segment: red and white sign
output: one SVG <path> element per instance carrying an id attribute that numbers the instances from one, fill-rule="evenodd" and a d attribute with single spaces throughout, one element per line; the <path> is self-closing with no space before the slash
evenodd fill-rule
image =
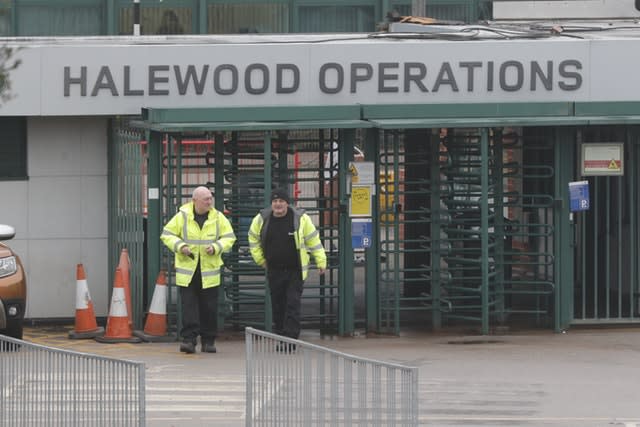
<path id="1" fill-rule="evenodd" d="M 624 143 L 586 143 L 582 145 L 582 176 L 595 175 L 623 175 Z"/>

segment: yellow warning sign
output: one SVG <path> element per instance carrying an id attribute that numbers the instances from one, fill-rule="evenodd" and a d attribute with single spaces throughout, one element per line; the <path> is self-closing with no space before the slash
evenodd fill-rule
<path id="1" fill-rule="evenodd" d="M 359 182 L 358 172 L 357 168 L 353 162 L 351 162 L 349 166 L 349 172 L 351 173 L 352 177 L 352 184 L 358 184 Z"/>
<path id="2" fill-rule="evenodd" d="M 362 185 L 352 186 L 352 191 L 350 203 L 350 217 L 362 216 L 366 216 L 368 217 L 372 215 L 372 195 L 371 186 Z"/>
<path id="3" fill-rule="evenodd" d="M 613 170 L 618 170 L 620 167 L 617 162 L 613 159 L 609 162 L 608 169 Z"/>

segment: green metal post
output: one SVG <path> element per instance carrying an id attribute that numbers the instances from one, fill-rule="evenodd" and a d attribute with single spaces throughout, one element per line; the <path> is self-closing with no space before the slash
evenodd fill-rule
<path id="1" fill-rule="evenodd" d="M 440 180 L 440 168 L 439 159 L 440 143 L 439 134 L 432 133 L 430 137 L 430 178 L 431 190 L 430 203 L 431 223 L 430 228 L 431 250 L 431 267 L 430 280 L 432 303 L 432 326 L 435 331 L 440 330 L 442 326 L 441 299 L 441 272 L 442 242 L 440 238 L 442 223 L 442 216 L 444 212 L 440 209 L 441 189 L 439 184 Z"/>
<path id="2" fill-rule="evenodd" d="M 482 279 L 481 284 L 481 311 L 482 335 L 488 335 L 489 331 L 489 254 L 488 252 L 489 240 L 488 236 L 489 232 L 489 212 L 488 208 L 489 190 L 489 170 L 488 166 L 489 148 L 489 128 L 480 128 L 481 140 L 480 139 L 481 150 L 481 192 L 480 201 L 481 219 L 480 223 L 481 229 L 481 275 Z"/>
<path id="3" fill-rule="evenodd" d="M 505 308 L 505 285 L 504 287 L 506 262 L 505 249 L 504 206 L 503 147 L 502 129 L 494 131 L 494 141 L 493 141 L 495 153 L 493 157 L 494 165 L 492 173 L 494 189 L 493 195 L 494 205 L 494 229 L 495 249 L 493 254 L 496 266 L 500 269 L 496 271 L 495 290 L 496 310 L 499 322 L 502 324 L 506 321 Z"/>
<path id="4" fill-rule="evenodd" d="M 350 129 L 340 131 L 339 146 L 339 192 L 340 206 L 339 233 L 341 237 L 339 240 L 339 274 L 340 278 L 338 286 L 340 299 L 339 308 L 338 330 L 340 335 L 348 335 L 354 333 L 354 298 L 353 249 L 351 239 L 351 220 L 348 215 L 348 196 L 346 192 L 346 175 L 349 170 L 348 166 L 349 162 L 353 160 L 353 146 L 355 139 L 355 130 Z"/>
<path id="5" fill-rule="evenodd" d="M 17 9 L 18 9 L 16 0 L 13 0 L 11 6 L 11 24 L 10 35 L 14 36 L 18 36 L 18 13 Z"/>
<path id="6" fill-rule="evenodd" d="M 393 271 L 394 295 L 393 299 L 394 303 L 393 317 L 394 331 L 395 335 L 400 335 L 400 311 L 401 305 L 400 300 L 402 296 L 400 276 L 401 254 L 399 243 L 395 248 L 393 255 Z M 393 201 L 393 218 L 394 228 L 393 235 L 396 242 L 400 242 L 400 230 L 403 226 L 405 234 L 407 231 L 406 224 L 400 224 L 400 195 L 399 186 L 394 186 Z M 400 136 L 398 132 L 393 132 L 393 171 L 394 177 L 399 177 L 400 141 Z M 413 136 L 406 136 L 405 145 L 408 141 L 412 141 L 415 138 L 420 136 L 415 134 L 421 131 L 412 131 Z M 407 258 L 406 253 L 401 255 L 403 256 L 404 265 L 407 266 Z M 406 290 L 407 285 L 405 281 L 405 295 L 408 294 Z"/>
<path id="7" fill-rule="evenodd" d="M 119 156 L 120 142 L 117 134 L 111 126 L 109 130 L 109 142 L 107 155 L 108 157 L 108 186 L 108 205 L 110 209 L 108 221 L 108 239 L 109 243 L 108 252 L 108 268 L 109 274 L 108 278 L 109 290 L 109 294 L 111 294 L 115 267 L 118 263 L 117 256 L 119 248 L 118 243 L 118 217 L 117 213 L 114 209 L 116 206 L 118 186 L 117 173 L 117 167 Z"/>
<path id="8" fill-rule="evenodd" d="M 223 165 L 224 161 L 224 133 L 216 133 L 214 137 L 214 157 L 215 155 L 214 164 L 214 194 L 215 206 L 218 211 L 224 212 L 225 206 L 224 181 L 224 169 Z"/>
<path id="9" fill-rule="evenodd" d="M 207 6 L 208 0 L 198 0 L 198 16 L 197 23 L 198 27 L 196 31 L 197 34 L 208 34 L 208 28 L 207 24 L 208 22 L 207 10 Z"/>
<path id="10" fill-rule="evenodd" d="M 299 3 L 294 0 L 289 0 L 289 10 L 293 12 L 290 13 L 289 28 L 289 33 L 297 33 L 299 28 Z"/>
<path id="11" fill-rule="evenodd" d="M 635 159 L 625 165 L 626 173 L 632 179 L 628 179 L 629 184 L 627 197 L 629 201 L 629 217 L 633 219 L 629 223 L 629 235 L 634 243 L 629 246 L 630 254 L 630 259 L 637 260 L 638 248 L 638 239 L 636 238 L 638 229 L 637 224 L 637 205 L 638 201 L 637 192 L 637 187 L 638 183 L 636 163 L 638 156 L 638 144 L 640 141 L 640 127 L 635 126 L 633 127 L 628 127 L 626 138 L 629 149 L 628 159 Z M 637 307 L 636 299 L 640 297 L 640 285 L 638 282 L 638 263 L 634 263 L 630 271 L 631 295 L 629 307 L 631 313 L 636 313 Z"/>
<path id="12" fill-rule="evenodd" d="M 573 318 L 574 257 L 575 245 L 574 227 L 569 206 L 568 183 L 574 179 L 574 168 L 564 165 L 575 165 L 575 140 L 573 128 L 562 127 L 556 128 L 554 145 L 555 149 L 555 197 L 554 222 L 556 229 L 554 244 L 555 263 L 554 268 L 556 275 L 555 281 L 556 287 L 554 295 L 555 310 L 554 317 L 554 332 L 560 332 L 568 327 Z"/>
<path id="13" fill-rule="evenodd" d="M 263 146 L 264 160 L 264 173 L 265 179 L 264 183 L 265 207 L 270 204 L 270 201 L 272 182 L 273 177 L 272 172 L 272 164 L 271 159 L 272 155 L 271 138 L 270 132 L 265 131 L 263 140 L 264 148 Z"/>
<path id="14" fill-rule="evenodd" d="M 288 133 L 286 131 L 282 132 L 279 132 L 277 139 L 278 143 L 277 147 L 278 151 L 278 162 L 277 187 L 282 187 L 287 188 L 289 181 L 288 177 L 289 173 L 288 164 L 288 145 L 287 141 L 288 137 Z"/>
<path id="15" fill-rule="evenodd" d="M 106 27 L 105 29 L 106 35 L 114 35 L 118 34 L 116 20 L 115 15 L 116 17 L 116 9 L 115 0 L 106 0 L 106 21 L 105 23 Z"/>
<path id="16" fill-rule="evenodd" d="M 225 208 L 224 179 L 224 133 L 216 133 L 214 137 L 214 183 L 214 201 L 216 210 L 220 212 L 224 212 Z M 217 322 L 219 330 L 223 329 L 225 320 L 224 310 L 225 300 L 224 289 L 226 275 L 223 274 L 221 285 L 218 290 L 218 316 Z M 235 234 L 239 231 L 234 230 Z"/>
<path id="17" fill-rule="evenodd" d="M 471 0 L 470 5 L 471 10 L 469 16 L 471 24 L 472 23 L 474 23 L 478 21 L 480 13 L 480 4 L 479 0 Z"/>
<path id="18" fill-rule="evenodd" d="M 173 136 L 173 138 L 176 142 L 176 178 L 177 200 L 177 204 L 176 208 L 179 208 L 183 203 L 183 180 L 184 174 L 183 170 L 184 166 L 183 159 L 183 154 L 184 147 L 182 141 L 183 135 L 179 134 L 181 135 Z M 168 140 L 171 141 L 171 135 Z M 173 215 L 176 212 L 172 212 Z"/>
<path id="19" fill-rule="evenodd" d="M 372 227 L 371 246 L 365 249 L 365 293 L 366 315 L 366 328 L 367 332 L 376 332 L 380 329 L 379 306 L 379 298 L 378 279 L 380 254 L 379 249 L 379 231 L 380 227 L 379 206 L 379 197 L 380 187 L 378 181 L 376 193 L 373 197 L 372 222 Z M 380 167 L 378 148 L 379 132 L 377 129 L 368 129 L 366 134 L 364 150 L 365 156 L 365 160 L 374 162 L 374 176 L 379 177 L 380 175 L 379 171 Z"/>
<path id="20" fill-rule="evenodd" d="M 161 257 L 160 237 L 162 225 L 162 133 L 151 131 L 147 131 L 146 138 L 148 142 L 147 149 L 148 162 L 147 191 L 147 273 L 148 280 L 147 287 L 147 295 L 153 295 L 155 287 L 155 279 L 160 271 Z"/>
<path id="21" fill-rule="evenodd" d="M 272 154 L 271 147 L 271 137 L 270 132 L 265 131 L 263 141 L 264 167 L 264 202 L 265 208 L 270 202 L 271 198 L 272 176 L 272 165 L 271 158 Z M 273 323 L 270 290 L 265 276 L 265 283 L 264 328 L 266 331 L 271 332 Z"/>
<path id="22" fill-rule="evenodd" d="M 167 171 L 168 175 L 173 176 L 173 186 L 168 183 L 167 188 L 167 194 L 173 188 L 175 192 L 175 205 L 171 211 L 167 212 L 167 217 L 169 218 L 174 215 L 182 204 L 182 196 L 183 192 L 182 181 L 183 176 L 182 149 L 182 134 L 177 137 L 171 135 L 167 135 L 167 154 L 169 161 Z M 177 331 L 182 330 L 182 314 L 183 316 L 182 310 L 178 309 L 177 312 Z M 177 302 L 177 306 L 181 306 L 181 299 L 180 294 L 178 291 Z M 175 152 L 171 150 L 174 145 L 175 140 Z M 175 155 L 175 160 L 172 164 L 172 159 Z"/>
<path id="23" fill-rule="evenodd" d="M 384 22 L 386 19 L 386 14 L 392 11 L 392 6 L 391 8 L 390 0 L 381 0 L 381 7 L 380 14 L 379 18 L 380 22 Z"/>

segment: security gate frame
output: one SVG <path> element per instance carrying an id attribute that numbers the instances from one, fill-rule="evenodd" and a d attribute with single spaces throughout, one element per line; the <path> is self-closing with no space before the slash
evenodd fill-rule
<path id="1" fill-rule="evenodd" d="M 576 133 L 578 129 L 598 125 L 626 126 L 630 141 L 638 141 L 638 126 L 631 126 L 640 122 L 640 103 L 542 103 L 534 104 L 400 105 L 368 105 L 344 107 L 281 107 L 184 110 L 143 110 L 143 118 L 135 126 L 144 130 L 147 141 L 157 141 L 149 146 L 149 159 L 160 159 L 159 142 L 162 134 L 178 134 L 184 131 L 192 132 L 245 130 L 274 131 L 281 129 L 339 129 L 345 136 L 344 140 L 352 144 L 358 129 L 366 133 L 362 142 L 367 160 L 375 162 L 376 174 L 383 173 L 378 144 L 384 133 L 394 130 L 403 132 L 446 128 L 451 129 L 476 128 L 488 142 L 493 129 L 508 127 L 546 127 L 554 151 L 546 154 L 553 157 L 553 165 L 564 165 L 555 170 L 551 200 L 554 238 L 550 240 L 553 256 L 553 273 L 555 286 L 552 297 L 554 331 L 559 331 L 574 323 L 574 291 L 575 227 L 569 220 L 567 183 L 576 179 L 575 169 L 564 167 L 569 164 L 576 164 Z M 339 253 L 340 309 L 338 314 L 339 334 L 351 334 L 356 327 L 352 307 L 354 302 L 352 249 L 348 233 L 350 220 L 341 218 L 339 227 L 340 243 Z M 377 283 L 384 278 L 379 268 L 379 257 L 384 251 L 381 240 L 376 235 L 370 248 L 364 250 L 366 314 L 364 327 L 369 331 L 383 330 L 382 290 Z M 161 199 L 148 198 L 148 226 L 150 231 L 146 249 L 151 255 L 159 252 L 159 245 L 153 235 L 161 229 Z M 396 202 L 379 210 L 379 195 L 374 195 L 373 227 L 379 228 L 383 217 L 401 213 L 400 189 L 407 183 L 399 180 L 393 189 Z M 347 208 L 348 194 L 345 190 L 350 151 L 341 145 L 341 155 L 338 171 L 340 196 L 338 202 L 342 213 Z M 161 176 L 160 162 L 150 161 L 148 165 L 149 189 L 160 188 Z M 151 278 L 160 266 L 160 259 L 154 255 L 149 258 L 147 265 Z M 439 309 L 431 311 L 433 324 L 437 326 L 439 313 L 449 305 L 441 301 L 431 306 Z M 480 316 L 480 330 L 484 333 L 490 332 L 485 313 Z M 482 280 L 485 284 L 492 274 L 485 262 Z M 435 222 L 430 225 L 432 235 L 442 225 Z M 484 296 L 480 308 L 487 311 L 488 301 Z M 506 259 L 513 255 L 502 249 L 502 255 Z M 480 224 L 481 234 L 486 235 L 485 225 Z M 253 117 L 256 121 L 246 122 L 245 117 Z M 397 334 L 399 323 L 392 328 Z M 436 191 L 429 196 L 435 200 Z M 496 276 L 499 280 L 502 273 L 498 271 Z M 488 149 L 493 145 L 486 145 L 483 149 Z M 483 284 L 480 291 L 485 293 Z"/>
<path id="2" fill-rule="evenodd" d="M 434 329 L 463 323 L 477 326 L 486 335 L 491 328 L 514 322 L 514 318 L 528 316 L 533 325 L 548 324 L 553 320 L 554 260 L 552 243 L 554 238 L 553 157 L 553 142 L 543 136 L 521 134 L 523 130 L 494 128 L 451 128 L 385 132 L 381 142 L 381 175 L 396 174 L 404 177 L 395 187 L 392 199 L 401 202 L 381 213 L 392 218 L 381 230 L 380 306 L 383 328 L 399 334 L 401 323 L 428 322 Z M 421 316 L 420 312 L 431 312 L 431 318 Z M 537 159 L 523 165 L 524 158 Z M 548 164 L 535 164 L 545 159 Z"/>
<path id="3" fill-rule="evenodd" d="M 236 205 L 230 216 L 240 243 L 244 242 L 249 220 L 262 208 L 268 204 L 272 184 L 302 184 L 306 178 L 293 178 L 289 176 L 288 151 L 296 143 L 285 139 L 294 137 L 294 131 L 318 131 L 319 151 L 320 155 L 336 138 L 339 150 L 337 170 L 347 170 L 357 129 L 371 127 L 368 123 L 360 121 L 360 107 L 316 108 L 274 108 L 265 109 L 165 110 L 144 109 L 142 120 L 135 125 L 145 130 L 148 143 L 148 228 L 147 237 L 149 256 L 148 271 L 157 271 L 162 267 L 168 269 L 171 282 L 171 259 L 157 242 L 162 225 L 176 210 L 179 205 L 190 198 L 190 191 L 181 185 L 182 176 L 180 155 L 181 139 L 194 134 L 215 138 L 213 161 L 209 167 L 214 170 L 215 180 L 211 186 L 217 210 L 225 210 L 225 201 Z M 305 285 L 319 302 L 322 312 L 314 317 L 321 330 L 342 334 L 353 329 L 353 283 L 351 269 L 343 267 L 350 262 L 346 255 L 351 252 L 348 241 L 338 237 L 347 235 L 346 217 L 337 214 L 338 221 L 325 224 L 322 213 L 318 218 L 321 237 L 330 256 L 328 271 L 317 286 L 308 279 Z M 254 265 L 247 251 L 237 245 L 227 259 L 228 270 L 223 273 L 223 284 L 234 307 L 234 316 L 226 321 L 237 326 L 256 325 L 267 330 L 271 328 L 269 293 L 265 291 L 264 272 Z M 256 204 L 250 207 L 250 213 L 239 205 L 241 198 L 233 192 L 239 188 L 232 180 L 241 165 L 238 156 L 228 156 L 228 152 L 239 154 L 236 149 L 249 134 L 253 135 L 258 157 L 262 157 L 264 177 L 257 192 Z M 330 203 L 328 210 L 341 211 L 346 204 L 344 189 L 344 174 L 337 174 L 338 183 L 336 197 L 323 200 Z M 168 156 L 168 161 L 163 161 L 163 140 L 178 142 L 168 146 L 176 148 L 177 152 Z M 174 162 L 175 166 L 170 174 L 174 181 L 168 186 L 163 167 Z M 251 310 L 255 314 L 264 313 L 262 318 L 246 317 Z M 314 171 L 321 177 L 325 172 L 323 164 Z M 245 117 L 251 117 L 257 121 L 247 123 Z M 172 191 L 171 196 L 166 198 L 168 188 Z M 263 160 L 276 158 L 275 163 Z M 305 202 L 319 204 L 308 198 Z M 313 214 L 321 210 L 312 209 Z M 298 168 L 301 173 L 309 172 Z"/>

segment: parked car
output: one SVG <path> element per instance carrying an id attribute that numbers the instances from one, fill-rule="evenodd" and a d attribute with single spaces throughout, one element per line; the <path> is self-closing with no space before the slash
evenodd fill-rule
<path id="1" fill-rule="evenodd" d="M 0 224 L 0 334 L 6 335 L 15 338 L 22 339 L 23 333 L 23 321 L 25 313 L 27 288 L 24 270 L 19 257 L 11 248 L 1 241 L 12 239 L 15 235 L 15 229 L 11 226 Z"/>

